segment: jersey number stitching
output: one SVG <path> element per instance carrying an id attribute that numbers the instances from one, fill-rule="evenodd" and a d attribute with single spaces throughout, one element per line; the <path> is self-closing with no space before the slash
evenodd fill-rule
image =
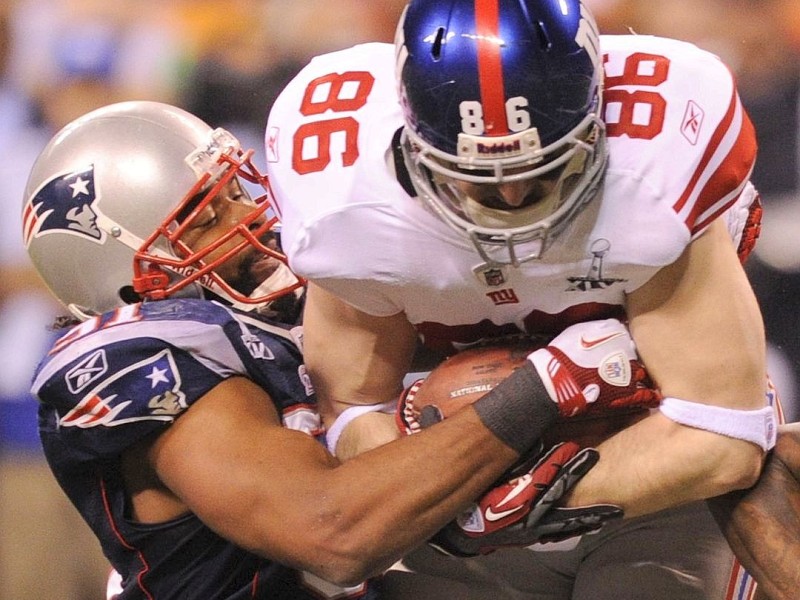
<path id="1" fill-rule="evenodd" d="M 634 53 L 626 58 L 622 75 L 605 77 L 607 88 L 604 94 L 605 107 L 603 117 L 609 137 L 627 136 L 631 138 L 650 140 L 654 138 L 663 130 L 667 104 L 663 96 L 656 92 L 639 89 L 631 91 L 622 87 L 656 87 L 666 82 L 669 73 L 670 61 L 665 56 L 643 53 Z M 608 55 L 603 60 L 607 63 Z"/>
<path id="2" fill-rule="evenodd" d="M 294 170 L 301 175 L 324 170 L 331 161 L 331 148 L 335 134 L 340 133 L 344 134 L 344 148 L 341 155 L 344 167 L 353 165 L 359 156 L 358 142 L 359 124 L 357 120 L 349 116 L 333 119 L 322 120 L 303 124 L 294 134 L 292 160 Z M 321 115 L 327 111 L 338 112 L 354 112 L 365 105 L 374 85 L 374 78 L 370 73 L 361 71 L 353 71 L 340 74 L 333 73 L 317 78 L 310 82 L 305 92 L 300 111 L 305 116 Z"/>
<path id="3" fill-rule="evenodd" d="M 626 58 L 622 74 L 614 76 L 607 74 L 605 80 L 607 88 L 604 93 L 604 119 L 609 137 L 626 137 L 649 140 L 660 134 L 663 129 L 667 105 L 665 98 L 656 91 L 641 89 L 630 90 L 626 88 L 654 88 L 666 82 L 669 74 L 670 60 L 664 56 L 645 53 L 634 53 Z M 338 133 L 344 136 L 341 153 L 343 167 L 352 166 L 360 155 L 358 145 L 359 123 L 353 116 L 347 116 L 304 123 L 294 133 L 292 163 L 294 171 L 301 175 L 323 171 L 332 161 L 331 148 Z M 334 113 L 355 112 L 365 105 L 376 81 L 370 73 L 363 71 L 350 71 L 343 73 L 332 73 L 313 79 L 306 89 L 299 112 L 305 116 L 321 115 L 329 111 Z M 518 107 L 519 99 L 513 99 L 516 103 L 511 108 Z M 608 60 L 608 55 L 604 55 L 604 65 Z"/>

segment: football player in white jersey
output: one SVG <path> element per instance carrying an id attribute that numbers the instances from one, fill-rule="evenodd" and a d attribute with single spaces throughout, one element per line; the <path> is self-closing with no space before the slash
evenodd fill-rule
<path id="1" fill-rule="evenodd" d="M 576 322 L 615 316 L 626 321 L 642 358 L 665 397 L 658 411 L 602 443 L 600 463 L 572 491 L 570 503 L 615 502 L 632 518 L 584 539 L 570 552 L 506 551 L 469 561 L 470 578 L 480 571 L 527 598 L 740 598 L 753 592 L 753 580 L 740 570 L 702 500 L 752 485 L 774 440 L 776 414 L 766 380 L 765 342 L 761 314 L 741 264 L 759 235 L 760 202 L 749 178 L 756 155 L 755 132 L 741 104 L 731 72 L 716 56 L 681 41 L 638 35 L 600 36 L 590 12 L 580 0 L 412 0 L 401 18 L 395 45 L 368 44 L 316 57 L 289 83 L 272 108 L 265 138 L 269 179 L 283 223 L 283 244 L 293 269 L 310 281 L 306 313 L 306 362 L 319 393 L 325 419 L 343 431 L 336 452 L 345 458 L 373 444 L 393 427 L 379 407 L 397 395 L 419 343 L 442 356 L 488 338 L 516 334 L 553 334 Z M 407 564 L 445 572 L 454 564 L 428 557 Z M 546 366 L 533 360 L 526 370 L 529 384 L 545 377 Z"/>
<path id="2" fill-rule="evenodd" d="M 75 318 L 36 370 L 32 390 L 40 401 L 39 426 L 44 452 L 59 483 L 95 533 L 120 579 L 117 598 L 256 598 L 263 599 L 376 598 L 381 583 L 361 580 L 379 573 L 453 519 L 525 453 L 539 462 L 525 463 L 529 477 L 498 484 L 523 493 L 512 512 L 526 517 L 513 525 L 517 543 L 539 539 L 540 514 L 570 516 L 568 512 L 546 509 L 596 462 L 596 452 L 565 445 L 557 453 L 538 457 L 538 438 L 525 425 L 531 412 L 524 401 L 516 408 L 479 401 L 426 432 L 378 448 L 343 464 L 325 450 L 315 394 L 302 362 L 297 330 L 263 316 L 294 320 L 304 284 L 286 267 L 265 193 L 253 201 L 245 189 L 244 180 L 265 192 L 263 177 L 234 137 L 175 107 L 153 102 L 124 102 L 90 112 L 56 134 L 37 159 L 28 180 L 22 214 L 25 245 L 40 275 Z M 608 506 L 608 512 L 584 511 L 590 531 L 620 511 Z M 597 368 L 583 373 L 600 380 Z M 479 417 L 478 410 L 492 414 L 490 421 Z M 633 344 L 622 334 L 622 350 Z"/>

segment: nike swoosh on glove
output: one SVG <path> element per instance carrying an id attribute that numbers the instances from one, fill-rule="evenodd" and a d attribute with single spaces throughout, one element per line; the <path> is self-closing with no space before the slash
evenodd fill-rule
<path id="1" fill-rule="evenodd" d="M 557 405 L 561 416 L 568 418 L 590 411 L 597 412 L 628 407 L 657 407 L 662 398 L 660 392 L 655 389 L 638 357 L 635 346 L 626 326 L 616 319 L 579 323 L 568 327 L 545 347 L 534 351 L 527 357 L 533 364 L 550 397 Z"/>
<path id="2" fill-rule="evenodd" d="M 593 448 L 582 449 L 574 442 L 562 442 L 547 450 L 526 474 L 508 481 L 490 490 L 472 507 L 437 533 L 428 544 L 448 555 L 466 557 L 490 553 L 498 548 L 527 546 L 537 543 L 558 541 L 600 529 L 606 521 L 623 517 L 623 509 L 614 505 L 596 505 L 573 508 L 558 508 L 554 506 L 598 461 L 600 454 Z"/>

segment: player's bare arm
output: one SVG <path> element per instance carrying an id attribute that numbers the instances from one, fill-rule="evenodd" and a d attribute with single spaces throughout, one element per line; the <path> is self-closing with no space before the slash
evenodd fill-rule
<path id="1" fill-rule="evenodd" d="M 664 269 L 642 288 L 630 295 L 628 305 L 631 331 L 641 358 L 664 395 L 689 401 L 741 410 L 752 410 L 764 407 L 766 373 L 763 326 L 754 296 L 722 222 L 718 221 L 703 235 L 691 244 L 678 261 Z M 764 456 L 763 450 L 753 443 L 679 424 L 657 412 L 599 445 L 601 460 L 574 491 L 572 502 L 606 501 L 621 504 L 629 517 L 751 486 L 757 478 Z"/>
<path id="2" fill-rule="evenodd" d="M 726 537 L 739 558 L 759 584 L 759 588 L 769 600 L 792 600 L 800 589 L 800 572 L 797 562 L 800 551 L 800 423 L 780 425 L 775 448 L 768 458 L 758 483 L 751 489 L 731 493 L 711 500 L 709 504 Z"/>
<path id="3" fill-rule="evenodd" d="M 402 389 L 402 380 L 411 363 L 417 339 L 415 330 L 402 313 L 389 317 L 373 317 L 354 308 L 318 286 L 310 283 L 304 317 L 304 345 L 307 367 L 314 382 L 323 419 L 329 427 L 341 412 L 351 406 L 360 404 L 373 405 L 396 401 Z M 392 416 L 379 412 L 372 412 L 353 419 L 343 431 L 337 446 L 337 456 L 346 457 L 387 442 L 398 436 Z"/>
<path id="4" fill-rule="evenodd" d="M 437 435 L 412 435 L 341 464 L 309 435 L 283 427 L 266 392 L 249 380 L 237 377 L 224 381 L 207 394 L 150 445 L 146 453 L 151 467 L 150 478 L 131 474 L 135 469 L 125 469 L 133 490 L 134 513 L 140 522 L 159 522 L 192 511 L 219 534 L 252 551 L 341 584 L 353 584 L 382 571 L 419 542 L 433 534 L 492 483 L 518 455 L 483 426 L 474 411 L 467 409 L 437 427 Z"/>

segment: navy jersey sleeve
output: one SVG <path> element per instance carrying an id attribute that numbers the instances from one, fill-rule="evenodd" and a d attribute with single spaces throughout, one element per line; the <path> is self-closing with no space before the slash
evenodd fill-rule
<path id="1" fill-rule="evenodd" d="M 108 559 L 123 579 L 121 598 L 200 598 L 278 600 L 313 600 L 321 597 L 375 599 L 377 591 L 371 582 L 349 590 L 313 585 L 317 579 L 251 553 L 216 534 L 192 513 L 165 522 L 146 524 L 131 519 L 130 501 L 120 466 L 120 457 L 132 445 L 167 428 L 225 378 L 240 376 L 249 378 L 268 392 L 285 425 L 319 437 L 322 433 L 314 396 L 293 334 L 285 328 L 209 301 L 184 299 L 160 301 L 125 307 L 81 324 L 61 337 L 36 372 L 33 389 L 40 401 L 40 432 L 45 453 L 58 481 L 97 536 Z"/>
<path id="2" fill-rule="evenodd" d="M 81 462 L 117 456 L 126 448 L 143 438 L 167 427 L 196 401 L 224 379 L 239 375 L 252 379 L 269 393 L 285 421 L 294 419 L 301 429 L 313 434 L 320 433 L 313 392 L 304 371 L 300 354 L 287 330 L 207 301 L 169 300 L 123 308 L 80 325 L 58 340 L 47 358 L 38 368 L 32 390 L 42 403 L 40 425 L 43 435 L 57 432 L 63 448 L 68 448 L 71 455 L 60 459 Z"/>

